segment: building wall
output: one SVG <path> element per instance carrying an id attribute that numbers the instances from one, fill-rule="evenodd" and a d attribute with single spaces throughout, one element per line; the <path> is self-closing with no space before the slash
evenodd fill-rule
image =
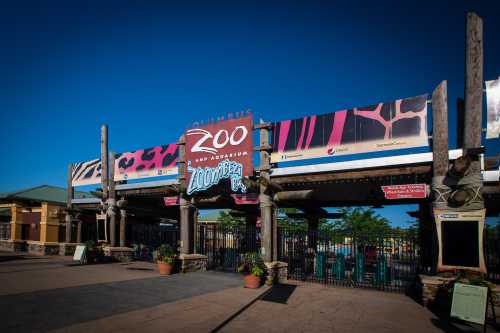
<path id="1" fill-rule="evenodd" d="M 40 239 L 41 242 L 59 242 L 59 230 L 60 224 L 64 218 L 63 211 L 63 206 L 59 205 L 51 204 L 45 202 L 41 204 Z"/>

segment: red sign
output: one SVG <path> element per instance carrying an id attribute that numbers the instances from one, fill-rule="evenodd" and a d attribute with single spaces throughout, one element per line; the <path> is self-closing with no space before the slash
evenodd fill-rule
<path id="1" fill-rule="evenodd" d="M 385 198 L 390 200 L 399 199 L 415 199 L 426 198 L 427 194 L 427 184 L 404 184 L 402 185 L 398 185 L 382 186 L 383 192 L 384 190 Z"/>
<path id="2" fill-rule="evenodd" d="M 259 204 L 259 195 L 256 193 L 252 193 L 248 194 L 233 194 L 232 197 L 233 197 L 236 204 L 238 205 L 255 204 Z"/>
<path id="3" fill-rule="evenodd" d="M 240 118 L 230 119 L 201 127 L 187 130 L 185 135 L 186 139 L 185 152 L 187 164 L 187 172 L 186 177 L 188 186 L 187 193 L 190 194 L 206 190 L 211 187 L 218 184 L 222 179 L 230 179 L 232 192 L 237 192 L 246 193 L 246 188 L 242 181 L 243 176 L 247 176 L 253 174 L 253 164 L 252 160 L 253 152 L 252 136 L 253 132 L 252 116 L 250 115 Z"/>
<path id="4" fill-rule="evenodd" d="M 177 196 L 172 196 L 168 197 L 163 197 L 165 206 L 175 206 L 179 205 L 179 197 Z"/>

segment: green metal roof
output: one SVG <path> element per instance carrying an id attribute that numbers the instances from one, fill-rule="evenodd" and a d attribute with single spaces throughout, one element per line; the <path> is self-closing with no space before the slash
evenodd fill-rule
<path id="1" fill-rule="evenodd" d="M 49 202 L 62 203 L 66 203 L 67 195 L 67 189 L 55 186 L 45 185 L 35 187 L 11 192 L 6 192 L 0 193 L 0 200 L 5 201 L 13 199 L 30 200 L 42 202 L 46 201 Z M 76 198 L 92 198 L 93 196 L 89 193 L 85 192 L 75 191 L 73 196 Z"/>

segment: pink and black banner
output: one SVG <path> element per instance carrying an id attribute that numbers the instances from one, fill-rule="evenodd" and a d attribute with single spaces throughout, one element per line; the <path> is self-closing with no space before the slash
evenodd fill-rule
<path id="1" fill-rule="evenodd" d="M 419 96 L 363 107 L 337 111 L 328 114 L 308 116 L 299 119 L 289 120 L 274 123 L 273 138 L 273 151 L 271 155 L 271 163 L 361 153 L 425 146 L 428 146 L 427 119 L 427 94 Z"/>
<path id="2" fill-rule="evenodd" d="M 173 175 L 178 173 L 178 168 L 177 166 L 179 150 L 177 144 L 168 144 L 140 150 L 118 154 L 115 156 L 115 171 L 114 180 L 117 181 L 129 179 L 133 179 Z"/>

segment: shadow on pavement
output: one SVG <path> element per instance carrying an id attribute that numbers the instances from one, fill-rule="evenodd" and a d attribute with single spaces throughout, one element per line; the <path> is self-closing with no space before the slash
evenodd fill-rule
<path id="1" fill-rule="evenodd" d="M 147 278 L 56 289 L 45 290 L 4 296 L 0 297 L 0 312 L 2 316 L 2 332 L 44 332 L 84 322 L 107 317 L 118 314 L 151 307 L 233 287 L 241 286 L 241 279 L 239 274 L 201 272 L 199 273 L 176 274 L 166 277 L 153 277 Z"/>
<path id="2" fill-rule="evenodd" d="M 272 289 L 260 300 L 265 301 L 286 304 L 289 298 L 292 294 L 295 291 L 296 287 L 295 285 L 285 284 L 279 284 L 281 285 L 276 285 L 272 287 Z"/>
<path id="3" fill-rule="evenodd" d="M 3 256 L 0 256 L 0 262 L 14 261 L 19 260 L 30 260 L 41 259 L 45 259 L 47 258 L 39 257 L 28 257 L 20 255 L 7 255 Z"/>

